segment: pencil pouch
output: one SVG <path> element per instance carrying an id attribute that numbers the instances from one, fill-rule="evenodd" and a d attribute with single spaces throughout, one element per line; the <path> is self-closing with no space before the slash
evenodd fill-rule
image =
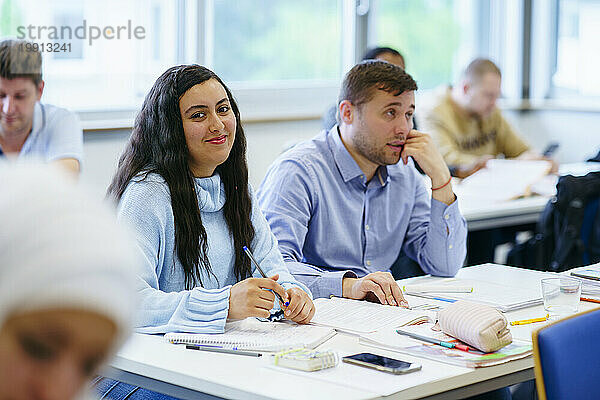
<path id="1" fill-rule="evenodd" d="M 493 352 L 498 350 L 512 342 L 512 336 L 510 331 L 507 326 L 508 324 L 506 317 L 496 309 L 486 305 L 465 301 L 458 301 L 446 307 L 438 312 L 438 322 L 440 327 L 443 332 L 460 340 L 484 352 Z"/>

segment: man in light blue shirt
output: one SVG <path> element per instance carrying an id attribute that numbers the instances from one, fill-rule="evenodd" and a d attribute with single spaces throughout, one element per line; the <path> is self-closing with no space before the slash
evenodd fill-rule
<path id="1" fill-rule="evenodd" d="M 413 130 L 414 92 L 417 88 L 415 81 L 402 68 L 386 62 L 369 60 L 356 65 L 345 77 L 338 102 L 338 125 L 306 142 L 299 144 L 278 158 L 270 168 L 258 192 L 259 203 L 276 237 L 290 272 L 309 287 L 315 297 L 340 296 L 357 299 L 371 298 L 384 304 L 397 305 L 406 304 L 399 288 L 389 271 L 401 250 L 418 263 L 425 273 L 441 276 L 453 276 L 462 267 L 466 253 L 466 223 L 460 213 L 450 180 L 450 172 L 429 136 Z M 413 158 L 432 180 L 432 194 L 430 198 L 422 176 L 415 170 Z"/>
<path id="2" fill-rule="evenodd" d="M 41 54 L 31 43 L 15 40 L 0 41 L 0 157 L 34 158 L 47 162 L 54 162 L 75 173 L 79 172 L 83 154 L 83 137 L 80 122 L 75 114 L 65 109 L 40 103 L 44 87 L 41 71 Z"/>

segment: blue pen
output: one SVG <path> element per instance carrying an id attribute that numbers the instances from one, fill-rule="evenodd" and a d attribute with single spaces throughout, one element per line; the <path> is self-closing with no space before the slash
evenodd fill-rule
<path id="1" fill-rule="evenodd" d="M 438 297 L 433 297 L 430 299 L 437 300 L 447 302 L 453 303 L 457 301 L 458 300 L 444 298 Z"/>
<path id="2" fill-rule="evenodd" d="M 253 264 L 254 262 L 254 264 L 259 272 L 263 278 L 268 278 L 258 263 L 253 256 L 251 252 L 248 248 L 247 246 L 243 246 L 243 249 L 250 259 Z M 285 307 L 289 306 L 289 302 L 284 302 L 282 298 L 278 293 L 274 292 L 273 292 L 276 296 L 280 302 L 280 304 L 284 306 Z"/>

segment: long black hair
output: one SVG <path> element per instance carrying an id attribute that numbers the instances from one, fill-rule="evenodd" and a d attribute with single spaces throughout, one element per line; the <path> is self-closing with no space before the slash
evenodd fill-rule
<path id="1" fill-rule="evenodd" d="M 215 78 L 225 89 L 236 120 L 235 140 L 227 160 L 216 168 L 224 185 L 226 198 L 224 214 L 229 229 L 233 237 L 235 258 L 234 272 L 237 280 L 243 280 L 251 275 L 251 265 L 242 248 L 252 242 L 255 232 L 251 220 L 252 205 L 248 187 L 248 169 L 246 159 L 246 141 L 238 107 L 229 89 L 213 71 L 198 65 L 181 65 L 170 68 L 159 77 L 146 97 L 141 110 L 136 119 L 133 131 L 125 150 L 120 159 L 117 171 L 107 191 L 107 197 L 119 201 L 130 181 L 140 174 L 143 180 L 150 172 L 161 175 L 169 187 L 175 227 L 175 252 L 184 270 L 186 290 L 202 284 L 201 270 L 214 276 L 207 254 L 208 250 L 207 235 L 202 222 L 195 185 L 194 177 L 189 166 L 189 153 L 186 143 L 179 106 L 179 99 L 192 87 Z"/>

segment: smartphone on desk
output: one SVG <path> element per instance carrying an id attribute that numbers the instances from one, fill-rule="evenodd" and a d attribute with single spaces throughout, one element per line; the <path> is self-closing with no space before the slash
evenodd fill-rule
<path id="1" fill-rule="evenodd" d="M 377 370 L 394 374 L 404 374 L 421 370 L 421 365 L 378 355 L 370 353 L 361 353 L 344 357 L 343 356 L 342 361 L 348 363 L 375 369 Z"/>

